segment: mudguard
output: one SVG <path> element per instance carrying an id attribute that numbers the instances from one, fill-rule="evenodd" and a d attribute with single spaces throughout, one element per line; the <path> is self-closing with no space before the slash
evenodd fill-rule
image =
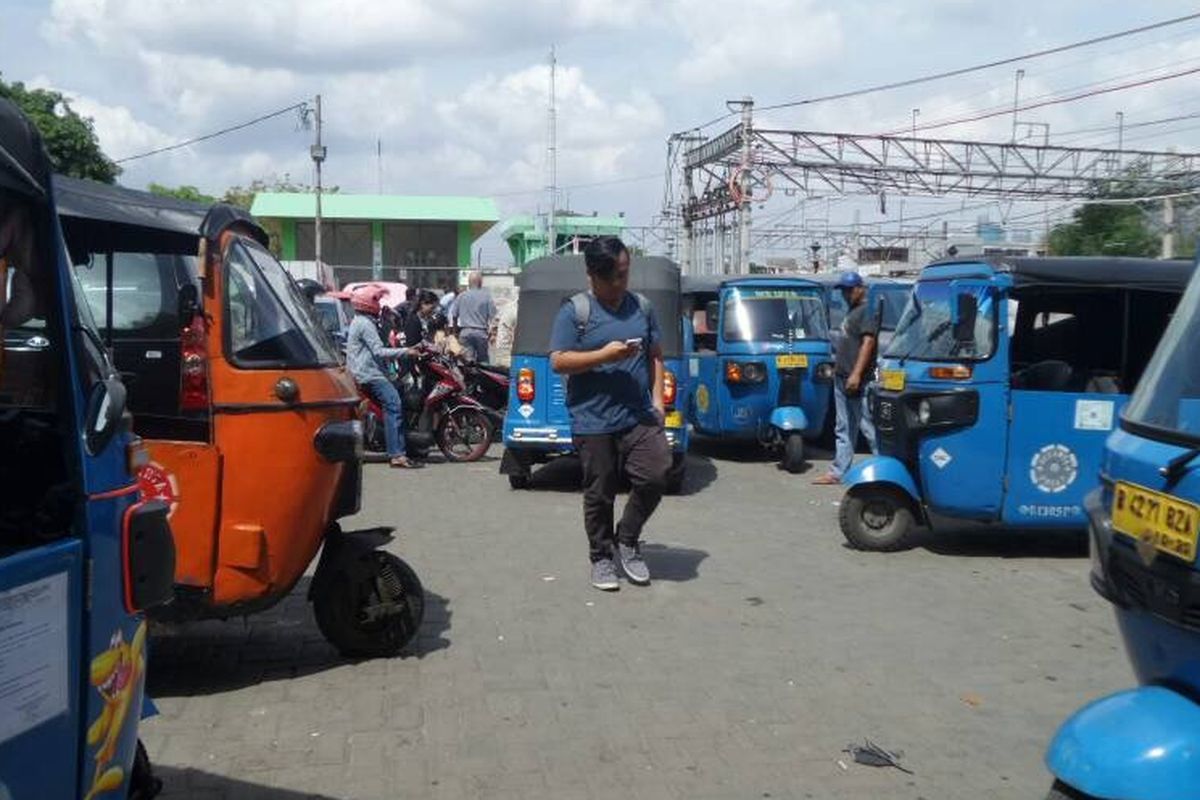
<path id="1" fill-rule="evenodd" d="M 144 695 L 143 698 L 140 719 L 145 720 L 157 716 L 159 712 L 156 705 L 149 695 Z"/>
<path id="2" fill-rule="evenodd" d="M 843 482 L 851 490 L 857 486 L 871 484 L 892 484 L 902 489 L 919 505 L 921 501 L 919 491 L 910 473 L 900 460 L 887 456 L 873 456 L 860 462 L 851 468 L 843 478 Z"/>
<path id="3" fill-rule="evenodd" d="M 355 552 L 368 552 L 382 547 L 393 540 L 395 529 L 389 525 L 343 532 L 335 522 L 325 534 L 320 557 L 306 596 L 311 601 L 317 588 L 330 572 L 330 565 L 349 551 L 352 557 Z"/>
<path id="4" fill-rule="evenodd" d="M 1045 759 L 1046 766 L 1059 779 L 1090 796 L 1134 800 L 1174 800 L 1187 797 L 1200 797 L 1200 705 L 1171 690 L 1156 685 L 1118 693 L 1094 702 L 1077 712 L 1060 727 L 1049 747 Z"/>
<path id="5" fill-rule="evenodd" d="M 771 413 L 769 421 L 770 425 L 784 432 L 802 431 L 808 428 L 809 423 L 806 415 L 801 408 L 793 406 L 776 407 Z"/>

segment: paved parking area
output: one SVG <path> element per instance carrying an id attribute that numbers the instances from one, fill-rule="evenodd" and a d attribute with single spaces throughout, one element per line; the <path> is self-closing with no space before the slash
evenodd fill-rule
<path id="1" fill-rule="evenodd" d="M 589 588 L 579 497 L 560 481 L 531 492 L 512 492 L 492 461 L 403 472 L 368 466 L 361 525 L 396 524 L 403 534 L 392 547 L 414 566 L 430 594 L 425 627 L 410 656 L 348 663 L 322 640 L 300 591 L 260 617 L 159 631 L 152 642 L 150 688 L 163 714 L 143 726 L 144 739 L 172 798 L 631 798 L 1032 798 L 1044 796 L 1050 780 L 1041 764 L 1042 749 L 1058 723 L 1086 700 L 1133 683 L 1107 605 L 1088 588 L 1086 550 L 1080 538 L 978 533 L 940 537 L 906 553 L 879 555 L 847 550 L 835 522 L 840 491 L 815 486 L 745 452 L 703 445 L 692 454 L 686 496 L 667 498 L 647 530 L 645 551 L 656 581 L 605 595 Z M 854 764 L 841 749 L 865 737 L 903 753 L 912 774 Z"/>

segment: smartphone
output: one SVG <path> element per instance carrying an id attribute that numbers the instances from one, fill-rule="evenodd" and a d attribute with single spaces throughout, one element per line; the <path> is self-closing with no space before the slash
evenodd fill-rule
<path id="1" fill-rule="evenodd" d="M 637 338 L 625 339 L 625 344 L 634 347 L 640 348 L 642 341 L 641 337 Z"/>

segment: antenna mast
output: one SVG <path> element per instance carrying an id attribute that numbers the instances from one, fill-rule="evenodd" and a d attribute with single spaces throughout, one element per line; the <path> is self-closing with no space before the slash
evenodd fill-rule
<path id="1" fill-rule="evenodd" d="M 547 221 L 547 235 L 548 255 L 554 255 L 557 249 L 555 220 L 557 196 L 557 167 L 556 163 L 557 155 L 556 132 L 556 58 L 555 49 L 552 44 L 549 57 L 550 73 L 548 120 L 548 145 L 547 150 L 549 207 Z"/>

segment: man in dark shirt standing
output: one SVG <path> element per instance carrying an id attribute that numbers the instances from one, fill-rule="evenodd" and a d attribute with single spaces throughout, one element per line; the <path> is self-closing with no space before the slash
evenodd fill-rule
<path id="1" fill-rule="evenodd" d="M 619 588 L 616 561 L 631 583 L 648 585 L 650 573 L 641 555 L 639 541 L 643 526 L 661 500 L 672 458 L 664 430 L 663 389 L 664 370 L 660 328 L 652 308 L 641 296 L 629 292 L 630 253 L 620 239 L 611 236 L 594 239 L 585 250 L 585 262 L 591 288 L 584 303 L 564 302 L 554 322 L 550 344 L 552 369 L 568 377 L 567 402 L 572 422 L 572 439 L 580 455 L 584 476 L 584 525 L 589 543 L 592 586 L 608 592 Z M 621 464 L 632 486 L 621 520 L 614 530 L 614 504 Z M 580 304 L 587 308 L 581 319 Z"/>
<path id="2" fill-rule="evenodd" d="M 864 391 L 868 383 L 873 379 L 878 328 L 866 301 L 867 290 L 862 277 L 854 271 L 842 273 L 837 285 L 847 303 L 848 310 L 843 319 L 835 357 L 835 376 L 834 395 L 836 411 L 835 439 L 836 443 L 835 457 L 828 472 L 814 480 L 817 485 L 839 485 L 852 464 L 858 432 L 861 429 L 871 448 L 875 451 L 875 429 L 867 410 Z"/>

